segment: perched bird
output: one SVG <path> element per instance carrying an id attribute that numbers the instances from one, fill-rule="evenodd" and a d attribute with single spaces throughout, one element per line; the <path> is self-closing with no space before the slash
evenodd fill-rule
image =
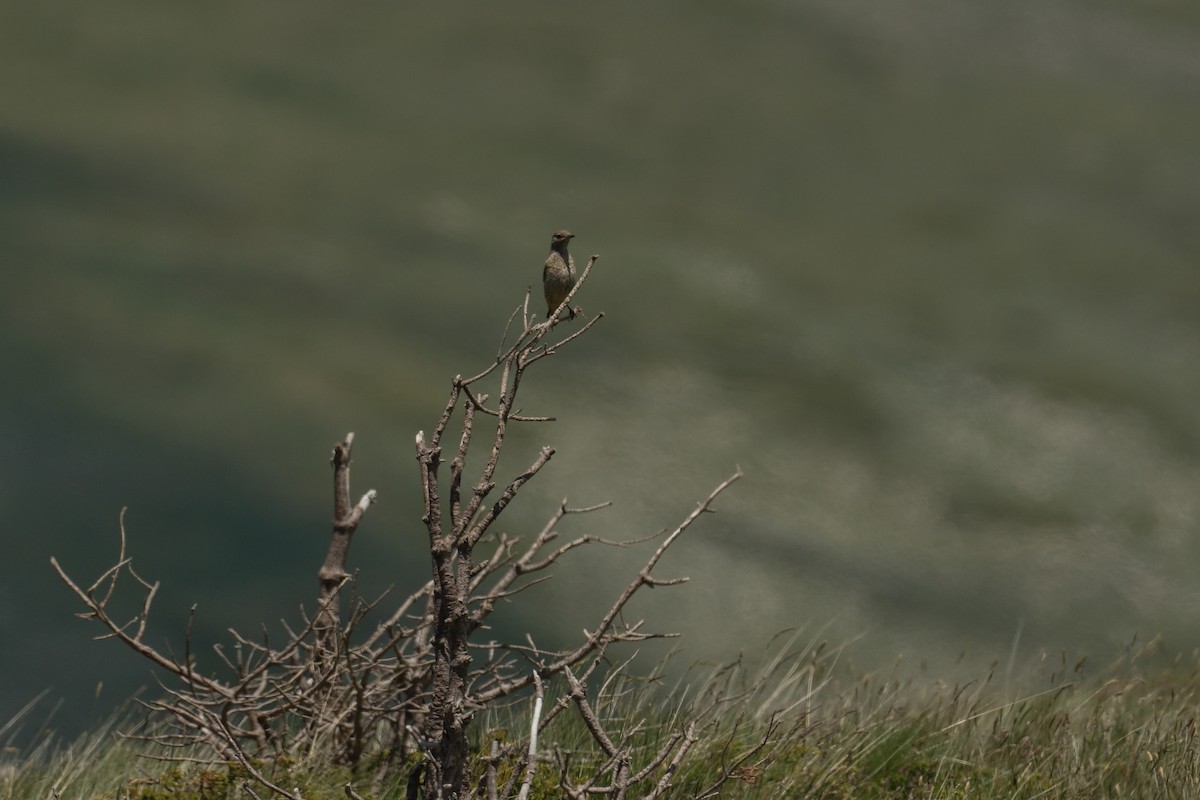
<path id="1" fill-rule="evenodd" d="M 558 230 L 552 236 L 550 253 L 544 265 L 543 276 L 544 293 L 548 308 L 546 317 L 549 319 L 575 285 L 576 277 L 574 262 L 568 252 L 568 243 L 575 235 L 566 230 Z M 567 309 L 570 319 L 575 319 L 576 313 L 569 305 Z"/>

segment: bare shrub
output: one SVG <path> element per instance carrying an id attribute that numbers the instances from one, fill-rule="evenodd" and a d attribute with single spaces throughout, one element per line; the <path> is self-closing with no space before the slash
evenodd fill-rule
<path id="1" fill-rule="evenodd" d="M 622 613 L 641 588 L 682 584 L 687 578 L 659 578 L 653 573 L 663 555 L 741 474 L 739 470 L 715 488 L 678 526 L 663 535 L 646 562 L 574 647 L 559 651 L 543 649 L 530 637 L 519 643 L 475 640 L 499 604 L 547 578 L 547 571 L 566 555 L 587 544 L 628 545 L 589 534 L 561 542 L 559 526 L 569 516 L 594 513 L 609 504 L 572 508 L 563 500 L 532 538 L 522 539 L 494 530 L 498 519 L 524 486 L 548 464 L 556 450 L 544 446 L 524 469 L 500 486 L 497 473 L 511 423 L 538 424 L 554 418 L 521 414 L 516 402 L 526 370 L 586 336 L 604 315 L 596 315 L 572 333 L 560 333 L 558 316 L 588 279 L 598 256 L 592 256 L 563 305 L 544 323 L 530 315 L 529 294 L 510 317 L 494 361 L 477 375 L 453 378 L 447 403 L 430 435 L 416 434 L 416 451 L 433 577 L 403 598 L 345 602 L 355 583 L 346 565 L 353 536 L 377 495 L 373 489 L 354 502 L 349 484 L 353 433 L 333 448 L 334 515 L 328 554 L 320 569 L 316 606 L 274 642 L 265 630 L 253 637 L 231 630 L 232 645 L 214 647 L 219 669 L 201 669 L 193 652 L 189 624 L 180 656 L 146 642 L 147 623 L 158 586 L 137 573 L 128 554 L 123 514 L 117 562 L 86 587 L 72 579 L 55 558 L 52 566 L 85 606 L 81 615 L 105 628 L 99 639 L 115 638 L 162 669 L 162 697 L 147 703 L 167 721 L 145 737 L 160 745 L 190 754 L 198 743 L 245 769 L 258 785 L 287 798 L 298 794 L 276 784 L 262 765 L 286 759 L 322 760 L 380 779 L 407 770 L 410 798 L 527 797 L 538 756 L 537 737 L 564 710 L 572 709 L 606 757 L 589 780 L 577 782 L 567 757 L 560 753 L 561 787 L 570 798 L 601 794 L 621 799 L 633 785 L 652 784 L 648 797 L 664 795 L 680 762 L 699 739 L 702 713 L 680 723 L 652 754 L 635 764 L 631 742 L 636 730 L 611 734 L 593 712 L 585 682 L 600 670 L 612 645 L 674 635 L 645 629 L 643 620 L 627 621 Z M 467 730 L 478 711 L 525 697 L 532 688 L 535 707 L 528 742 L 497 743 L 473 764 Z M 115 617 L 118 586 L 132 584 L 141 606 L 129 619 Z M 541 715 L 546 682 L 558 675 L 566 691 Z M 482 446 L 487 454 L 476 474 L 467 477 L 468 454 Z M 507 764 L 509 777 L 503 787 L 495 781 L 499 764 Z M 441 475 L 446 447 L 451 453 L 448 476 Z M 752 753 L 764 748 L 774 725 Z M 521 326 L 510 343 L 514 321 Z"/>

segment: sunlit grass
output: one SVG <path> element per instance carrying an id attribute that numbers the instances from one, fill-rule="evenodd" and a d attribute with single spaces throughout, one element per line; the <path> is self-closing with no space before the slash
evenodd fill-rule
<path id="1" fill-rule="evenodd" d="M 893 672 L 857 674 L 839 664 L 838 652 L 812 645 L 783 650 L 756 669 L 741 663 L 690 670 L 679 682 L 667 681 L 658 669 L 643 677 L 621 670 L 594 681 L 588 693 L 605 729 L 629 748 L 634 771 L 689 719 L 698 721 L 701 738 L 675 771 L 670 797 L 691 799 L 717 784 L 724 798 L 927 799 L 1005 798 L 1186 797 L 1200 778 L 1195 708 L 1200 700 L 1195 663 L 1155 672 L 1143 663 L 1156 647 L 1131 647 L 1123 659 L 1092 676 L 1085 661 L 1046 658 L 1021 677 L 995 670 L 967 683 L 949 684 Z M 199 750 L 173 754 L 185 759 L 173 765 L 160 760 L 168 753 L 120 738 L 115 732 L 131 727 L 127 718 L 116 718 L 68 745 L 44 735 L 33 748 L 18 751 L 10 733 L 31 719 L 33 704 L 3 728 L 11 737 L 0 761 L 0 799 L 13 800 L 61 798 L 201 798 L 250 797 L 241 787 L 248 777 L 244 769 L 209 761 Z M 318 753 L 310 763 L 257 764 L 274 781 L 309 798 L 340 798 L 348 782 L 367 798 L 403 798 L 406 775 L 356 775 L 333 767 Z M 564 713 L 542 735 L 531 798 L 560 798 L 559 767 L 568 752 L 571 780 L 582 781 L 605 760 L 580 719 Z M 492 742 L 525 742 L 530 722 L 528 703 L 513 708 L 485 711 L 476 719 L 476 756 L 486 753 Z M 656 772 L 630 796 L 643 796 L 662 775 Z M 547 686 L 547 709 L 562 695 L 563 686 Z M 497 781 L 503 786 L 512 768 L 501 763 Z M 1019 692 L 1005 688 L 1013 680 L 1024 686 Z"/>

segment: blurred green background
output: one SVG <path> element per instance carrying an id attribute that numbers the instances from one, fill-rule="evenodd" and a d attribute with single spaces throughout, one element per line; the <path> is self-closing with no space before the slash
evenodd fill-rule
<path id="1" fill-rule="evenodd" d="M 654 628 L 682 630 L 685 660 L 760 652 L 775 631 L 793 626 L 838 645 L 862 667 L 926 661 L 935 675 L 1008 656 L 1067 651 L 1107 658 L 1135 635 L 1163 634 L 1168 652 L 1191 652 L 1200 620 L 1200 6 L 1189 1 L 751 0 L 740 2 L 463 4 L 451 11 L 386 4 L 8 3 L 0 12 L 0 508 L 8 569 L 0 587 L 0 721 L 44 688 L 62 702 L 57 727 L 85 725 L 152 680 L 147 667 L 111 642 L 96 643 L 46 562 L 51 553 L 86 581 L 114 560 L 122 505 L 137 569 L 163 583 L 149 640 L 176 648 L 193 601 L 201 645 L 310 608 L 330 526 L 328 448 L 350 429 L 357 433 L 354 491 L 380 490 L 351 554 L 366 591 L 413 587 L 426 571 L 411 437 L 434 423 L 453 375 L 485 365 L 508 315 L 538 278 L 553 228 L 573 229 L 575 258 L 603 254 L 579 304 L 608 315 L 595 332 L 530 374 L 522 407 L 560 421 L 520 430 L 502 467 L 510 476 L 547 443 L 560 453 L 511 508 L 505 531 L 528 535 L 564 496 L 581 505 L 613 499 L 615 508 L 566 527 L 629 539 L 672 525 L 739 463 L 747 475 L 660 568 L 694 582 L 652 594 L 636 609 Z M 579 632 L 647 553 L 591 552 L 507 618 L 547 639 Z"/>

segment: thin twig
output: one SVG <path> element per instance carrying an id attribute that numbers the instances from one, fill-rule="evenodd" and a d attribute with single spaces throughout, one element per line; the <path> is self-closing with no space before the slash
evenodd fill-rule
<path id="1" fill-rule="evenodd" d="M 544 697 L 544 689 L 542 680 L 535 669 L 532 674 L 535 687 L 535 697 L 532 715 L 529 746 L 526 761 L 525 776 L 518 794 L 518 800 L 527 800 L 536 768 L 537 741 L 539 729 L 539 719 L 541 714 Z"/>

